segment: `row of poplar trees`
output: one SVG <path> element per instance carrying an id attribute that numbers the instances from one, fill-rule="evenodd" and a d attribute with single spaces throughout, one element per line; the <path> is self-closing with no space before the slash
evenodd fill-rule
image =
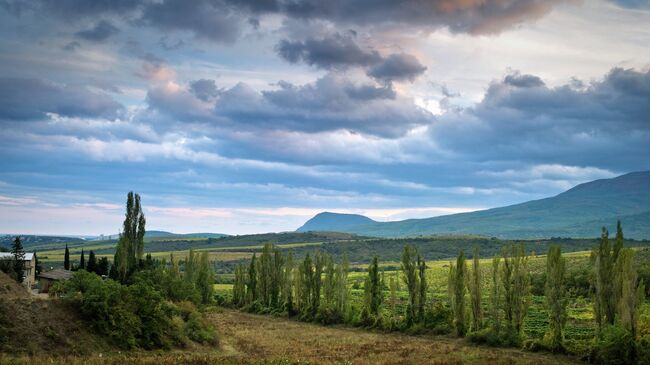
<path id="1" fill-rule="evenodd" d="M 515 245 L 503 249 L 501 256 L 494 257 L 492 261 L 489 302 L 489 321 L 485 321 L 482 310 L 481 275 L 478 248 L 473 249 L 472 270 L 469 270 L 462 250 L 455 263 L 450 265 L 448 285 L 449 297 L 453 315 L 453 326 L 458 336 L 464 336 L 469 332 L 485 331 L 501 344 L 519 345 L 523 336 L 523 326 L 530 301 L 530 275 L 527 256 L 523 245 Z M 595 320 L 597 324 L 596 340 L 597 340 L 606 326 L 619 326 L 629 333 L 632 338 L 636 338 L 640 308 L 644 300 L 644 283 L 639 280 L 634 265 L 634 251 L 623 247 L 624 236 L 620 222 L 618 222 L 614 245 L 610 245 L 608 232 L 604 227 L 599 244 L 591 253 Z M 564 332 L 567 316 L 566 261 L 559 246 L 550 246 L 546 261 L 545 306 L 548 313 L 549 326 L 542 345 L 553 351 L 564 351 Z M 466 310 L 467 301 L 470 308 Z"/>

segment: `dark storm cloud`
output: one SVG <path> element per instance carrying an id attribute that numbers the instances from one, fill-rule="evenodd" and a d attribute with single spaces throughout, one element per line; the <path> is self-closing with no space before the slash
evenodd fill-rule
<path id="1" fill-rule="evenodd" d="M 544 82 L 539 77 L 532 75 L 522 75 L 519 73 L 512 73 L 514 74 L 507 75 L 504 79 L 504 83 L 515 87 L 526 88 L 535 87 L 539 87 L 544 86 Z"/>
<path id="2" fill-rule="evenodd" d="M 81 17 L 89 17 L 110 14 L 121 15 L 129 13 L 141 7 L 145 1 L 139 0 L 52 0 L 40 0 L 44 7 L 46 12 L 52 12 L 60 16 L 70 19 L 75 19 Z"/>
<path id="3" fill-rule="evenodd" d="M 415 78 L 425 72 L 427 68 L 420 63 L 414 55 L 403 54 L 393 54 L 389 56 L 380 63 L 369 69 L 368 75 L 380 81 L 386 82 L 395 81 L 414 81 Z"/>
<path id="4" fill-rule="evenodd" d="M 55 113 L 63 116 L 76 117 L 90 117 L 115 118 L 123 110 L 123 106 L 106 95 L 93 92 L 84 87 L 77 87 L 65 85 L 58 85 L 37 79 L 9 78 L 0 78 L 0 118 L 10 120 L 26 120 L 42 118 L 48 113 Z"/>
<path id="5" fill-rule="evenodd" d="M 99 42 L 104 41 L 110 37 L 120 32 L 120 30 L 111 23 L 107 21 L 103 20 L 97 23 L 92 28 L 76 32 L 75 34 L 76 36 L 85 40 Z"/>
<path id="6" fill-rule="evenodd" d="M 287 61 L 293 63 L 303 62 L 310 65 L 325 69 L 342 68 L 353 66 L 367 66 L 381 62 L 381 56 L 375 51 L 369 51 L 363 50 L 354 42 L 353 37 L 335 34 L 330 36 L 318 39 L 313 38 L 309 38 L 303 41 L 296 41 L 282 40 L 276 47 L 278 54 Z"/>
<path id="7" fill-rule="evenodd" d="M 222 92 L 218 89 L 214 80 L 204 79 L 200 79 L 190 83 L 190 90 L 194 96 L 203 101 L 207 101 L 211 100 L 215 98 Z"/>
<path id="8" fill-rule="evenodd" d="M 361 26 L 404 25 L 426 29 L 445 27 L 456 33 L 484 34 L 497 33 L 527 21 L 539 18 L 547 13 L 557 4 L 572 1 L 570 0 L 446 0 L 432 1 L 410 0 L 401 1 L 387 0 L 333 0 L 329 1 L 313 0 L 286 0 L 266 1 L 260 6 L 251 1 L 243 2 L 232 0 L 231 3 L 259 13 L 269 13 L 278 12 L 294 18 L 327 20 L 340 24 Z"/>
<path id="9" fill-rule="evenodd" d="M 231 43 L 236 40 L 240 32 L 241 25 L 244 21 L 241 15 L 227 7 L 219 1 L 201 0 L 194 1 L 174 0 L 167 0 L 163 2 L 148 4 L 144 9 L 141 20 L 146 24 L 167 31 L 184 31 L 193 32 L 197 37 L 220 43 Z"/>
<path id="10" fill-rule="evenodd" d="M 313 133 L 325 131 L 346 130 L 389 138 L 397 138 L 416 126 L 431 123 L 433 118 L 431 114 L 415 105 L 412 100 L 398 96 L 390 86 L 379 86 L 372 83 L 355 83 L 341 76 L 329 74 L 315 82 L 302 85 L 295 85 L 285 82 L 278 82 L 279 90 L 259 92 L 242 83 L 227 90 L 216 91 L 206 82 L 202 82 L 201 86 L 218 95 L 215 99 L 201 99 L 197 97 L 196 83 L 191 84 L 188 90 L 160 87 L 149 91 L 147 100 L 150 108 L 171 116 L 181 121 L 194 122 L 210 122 L 226 128 L 298 131 Z"/>
<path id="11" fill-rule="evenodd" d="M 488 89 L 482 102 L 470 109 L 457 113 L 447 113 L 433 129 L 433 138 L 456 152 L 484 160 L 506 160 L 516 156 L 519 160 L 540 163 L 560 163 L 576 166 L 596 166 L 606 168 L 625 169 L 646 164 L 645 158 L 650 154 L 650 72 L 642 72 L 629 69 L 614 68 L 601 80 L 587 84 L 573 83 L 551 88 L 533 76 L 514 74 L 492 84 Z M 623 161 L 620 156 L 627 156 Z"/>

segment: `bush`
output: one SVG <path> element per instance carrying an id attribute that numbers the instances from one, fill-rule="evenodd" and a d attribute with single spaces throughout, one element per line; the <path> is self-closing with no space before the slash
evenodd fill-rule
<path id="1" fill-rule="evenodd" d="M 650 335 L 645 335 L 638 339 L 636 348 L 637 350 L 637 364 L 642 365 L 650 365 Z"/>
<path id="2" fill-rule="evenodd" d="M 596 343 L 596 359 L 598 364 L 622 365 L 633 364 L 635 345 L 634 339 L 629 331 L 619 326 L 607 326 L 602 330 L 601 334 Z"/>
<path id="3" fill-rule="evenodd" d="M 90 322 L 96 331 L 107 336 L 117 345 L 124 348 L 140 347 L 145 349 L 164 348 L 187 345 L 188 339 L 204 343 L 216 342 L 216 336 L 201 314 L 191 302 L 182 302 L 177 305 L 167 300 L 162 292 L 149 281 L 154 273 L 147 273 L 141 276 L 136 274 L 132 285 L 122 285 L 110 279 L 104 280 L 94 274 L 79 269 L 69 281 L 60 283 L 52 288 L 51 295 L 59 295 L 81 312 L 82 316 Z"/>

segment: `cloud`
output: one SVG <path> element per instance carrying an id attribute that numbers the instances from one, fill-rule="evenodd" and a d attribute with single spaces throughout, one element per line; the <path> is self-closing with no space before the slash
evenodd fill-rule
<path id="1" fill-rule="evenodd" d="M 120 30 L 111 23 L 104 20 L 102 20 L 97 23 L 92 28 L 76 32 L 74 35 L 85 40 L 91 41 L 98 42 L 104 41 L 110 37 L 120 32 Z"/>
<path id="2" fill-rule="evenodd" d="M 402 135 L 416 126 L 431 123 L 432 115 L 414 104 L 413 100 L 399 95 L 389 86 L 380 86 L 370 82 L 362 83 L 354 82 L 341 75 L 329 74 L 314 82 L 302 85 L 296 85 L 282 81 L 278 83 L 279 89 L 259 92 L 245 84 L 241 83 L 229 89 L 218 91 L 218 96 L 210 98 L 201 98 L 197 94 L 197 83 L 192 83 L 188 89 L 172 84 L 150 90 L 148 96 L 148 102 L 151 108 L 183 121 L 200 122 L 209 122 L 222 128 L 280 130 L 293 130 L 313 133 L 325 131 L 344 130 L 392 138 Z M 200 83 L 212 93 L 217 92 L 209 82 Z"/>
<path id="3" fill-rule="evenodd" d="M 648 117 L 650 113 L 650 71 L 643 72 L 630 69 L 614 68 L 600 80 L 589 83 L 573 82 L 552 88 L 547 86 L 538 77 L 514 73 L 490 85 L 482 101 L 475 106 L 456 113 L 448 113 L 442 116 L 432 130 L 432 137 L 444 147 L 470 158 L 482 160 L 518 160 L 541 164 L 559 163 L 570 166 L 593 166 L 618 171 L 632 170 L 648 164 L 640 157 L 650 155 L 650 125 Z"/>
<path id="4" fill-rule="evenodd" d="M 200 79 L 190 83 L 190 91 L 199 99 L 203 101 L 207 101 L 211 100 L 215 98 L 220 94 L 221 90 L 218 89 L 214 80 L 204 79 Z"/>
<path id="5" fill-rule="evenodd" d="M 250 2 L 233 1 L 230 2 L 258 13 L 280 13 L 292 18 L 303 19 L 317 19 L 326 20 L 342 25 L 377 27 L 381 26 L 398 28 L 405 26 L 427 30 L 434 30 L 438 28 L 447 28 L 454 33 L 483 34 L 491 34 L 498 33 L 528 21 L 537 19 L 545 15 L 557 4 L 571 2 L 571 0 L 451 0 L 430 1 L 410 0 L 403 1 L 381 0 L 369 2 L 365 0 L 336 0 L 324 2 L 319 0 L 287 0 L 265 1 L 264 6 L 256 6 Z"/>
<path id="6" fill-rule="evenodd" d="M 12 120 L 22 120 L 37 119 L 45 117 L 47 113 L 54 113 L 64 116 L 95 117 L 116 118 L 123 110 L 123 106 L 107 95 L 93 92 L 82 86 L 62 85 L 55 84 L 39 79 L 13 78 L 0 78 L 0 118 Z"/>
<path id="7" fill-rule="evenodd" d="M 650 2 L 647 0 L 608 0 L 611 2 L 621 7 L 626 8 L 635 9 L 650 8 Z"/>
<path id="8" fill-rule="evenodd" d="M 368 71 L 368 75 L 382 82 L 401 81 L 409 81 L 413 82 L 416 77 L 424 73 L 427 68 L 421 64 L 414 56 L 402 53 L 400 54 L 393 54 L 389 56 L 380 63 L 374 66 Z"/>
<path id="9" fill-rule="evenodd" d="M 43 5 L 45 12 L 51 12 L 68 19 L 75 19 L 81 17 L 89 17 L 108 14 L 116 14 L 120 15 L 127 14 L 139 8 L 144 1 L 136 0 L 103 0 L 97 1 L 75 0 L 40 0 L 40 3 Z"/>
<path id="10" fill-rule="evenodd" d="M 318 39 L 313 38 L 309 38 L 303 41 L 294 41 L 282 40 L 276 47 L 278 54 L 290 63 L 294 63 L 303 62 L 309 65 L 325 69 L 344 68 L 352 66 L 367 66 L 381 62 L 381 57 L 378 52 L 362 50 L 354 41 L 351 36 L 345 36 L 337 33 L 330 36 Z"/>
<path id="11" fill-rule="evenodd" d="M 162 2 L 153 2 L 144 7 L 141 22 L 165 31 L 188 31 L 201 38 L 220 43 L 233 43 L 239 35 L 241 26 L 244 20 L 240 14 L 225 6 L 220 1 L 200 0 L 196 1 L 174 0 L 166 0 Z"/>

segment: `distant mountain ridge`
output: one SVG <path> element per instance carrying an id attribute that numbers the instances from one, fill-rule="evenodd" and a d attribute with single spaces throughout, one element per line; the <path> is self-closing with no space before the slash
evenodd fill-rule
<path id="1" fill-rule="evenodd" d="M 601 179 L 581 184 L 556 196 L 493 209 L 421 219 L 412 219 L 390 222 L 377 222 L 366 217 L 355 215 L 354 220 L 347 220 L 347 215 L 329 213 L 324 220 L 320 213 L 301 226 L 299 231 L 320 230 L 339 231 L 379 237 L 401 237 L 440 234 L 475 234 L 514 239 L 560 237 L 594 237 L 599 235 L 600 227 L 605 226 L 612 230 L 618 218 L 622 220 L 626 237 L 641 239 L 650 238 L 650 171 L 630 173 L 609 179 Z M 363 222 L 362 218 L 370 220 L 359 224 L 354 222 Z"/>
<path id="2" fill-rule="evenodd" d="M 297 232 L 316 231 L 325 231 L 332 230 L 328 228 L 334 227 L 343 228 L 376 223 L 378 222 L 362 215 L 356 214 L 349 214 L 326 212 L 322 212 L 313 217 L 302 226 L 296 230 Z"/>

